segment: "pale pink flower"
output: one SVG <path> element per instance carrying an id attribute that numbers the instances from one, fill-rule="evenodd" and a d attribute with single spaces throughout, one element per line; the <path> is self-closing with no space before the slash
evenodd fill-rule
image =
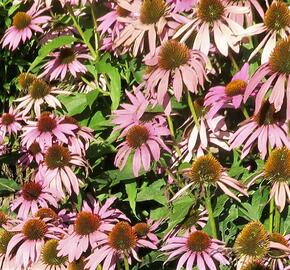
<path id="1" fill-rule="evenodd" d="M 223 108 L 233 108 L 237 109 L 240 108 L 243 102 L 244 93 L 248 84 L 249 78 L 249 64 L 245 63 L 239 72 L 234 75 L 229 83 L 225 86 L 217 86 L 211 87 L 205 97 L 204 105 L 210 108 L 206 116 L 209 120 L 218 112 Z"/>
<path id="2" fill-rule="evenodd" d="M 174 95 L 178 101 L 180 101 L 183 93 L 184 86 L 192 93 L 198 93 L 198 86 L 203 87 L 204 81 L 206 77 L 205 67 L 208 60 L 206 56 L 199 51 L 190 49 L 185 45 L 175 40 L 166 41 L 161 47 L 158 47 L 153 55 L 148 55 L 145 59 L 145 64 L 150 67 L 151 72 L 145 75 L 144 78 L 146 82 L 146 87 L 148 91 L 153 92 L 157 90 L 157 100 L 159 104 L 163 104 L 165 96 L 170 86 L 172 87 Z"/>
<path id="3" fill-rule="evenodd" d="M 122 53 L 131 50 L 134 56 L 145 51 L 147 52 L 146 48 L 149 47 L 150 53 L 154 53 L 156 48 L 157 43 L 168 39 L 168 20 L 172 20 L 172 16 L 170 14 L 170 9 L 165 0 L 135 0 L 131 3 L 127 0 L 119 0 L 117 5 L 131 13 L 126 17 L 118 17 L 118 22 L 123 22 L 125 26 L 120 35 L 115 41 L 114 48 L 122 47 Z M 153 8 L 157 10 L 153 14 L 152 11 Z"/>
<path id="4" fill-rule="evenodd" d="M 6 254 L 7 258 L 12 255 L 14 250 L 16 250 L 15 259 L 15 268 L 19 267 L 21 270 L 21 265 L 25 270 L 30 265 L 38 261 L 40 257 L 42 244 L 43 245 L 46 239 L 57 239 L 64 232 L 47 221 L 36 218 L 30 218 L 30 219 L 23 221 L 18 220 L 19 224 L 9 230 L 16 233 L 10 240 L 8 245 Z"/>
<path id="5" fill-rule="evenodd" d="M 37 178 L 36 177 L 35 181 L 26 183 L 22 185 L 21 190 L 17 193 L 17 198 L 13 200 L 10 207 L 13 212 L 18 209 L 17 213 L 17 217 L 24 220 L 29 216 L 29 214 L 35 215 L 40 207 L 47 207 L 50 205 L 56 207 L 58 206 L 57 201 L 59 195 L 57 191 L 49 187 Z"/>
<path id="6" fill-rule="evenodd" d="M 253 76 L 251 77 L 248 85 L 246 89 L 244 97 L 244 101 L 246 101 L 256 88 L 260 85 L 255 101 L 255 113 L 258 113 L 263 103 L 265 96 L 269 96 L 269 102 L 274 105 L 276 112 L 280 111 L 285 100 L 287 105 L 286 119 L 289 120 L 290 118 L 290 70 L 289 66 L 290 58 L 290 37 L 287 38 L 280 41 L 275 47 L 271 54 L 269 61 L 260 66 Z"/>
<path id="7" fill-rule="evenodd" d="M 227 56 L 229 47 L 235 52 L 239 53 L 239 43 L 241 39 L 241 36 L 244 32 L 244 28 L 236 22 L 228 17 L 232 14 L 244 14 L 250 11 L 248 8 L 230 4 L 225 0 L 200 0 L 192 17 L 189 21 L 180 27 L 174 35 L 173 38 L 181 37 L 180 41 L 184 42 L 195 32 L 197 32 L 192 48 L 200 51 L 207 55 L 208 55 L 210 49 L 212 36 L 213 35 L 214 42 L 218 50 L 222 55 Z M 214 9 L 214 13 L 210 11 Z"/>
<path id="8" fill-rule="evenodd" d="M 27 121 L 28 125 L 24 127 L 23 126 L 22 143 L 23 145 L 28 148 L 35 142 L 38 142 L 41 149 L 51 146 L 56 141 L 68 144 L 68 136 L 75 136 L 74 131 L 78 128 L 77 125 L 68 123 L 63 123 L 63 118 L 58 118 L 54 115 L 50 113 L 45 112 L 39 116 L 37 121 Z"/>
<path id="9" fill-rule="evenodd" d="M 44 71 L 40 75 L 40 77 L 48 77 L 50 81 L 59 78 L 63 81 L 68 72 L 75 78 L 77 77 L 77 73 L 85 73 L 87 70 L 84 64 L 81 63 L 80 60 L 87 59 L 91 59 L 86 50 L 84 46 L 78 44 L 72 47 L 65 47 L 61 48 L 56 52 L 54 52 L 49 55 L 52 59 L 47 62 L 43 67 Z"/>
<path id="10" fill-rule="evenodd" d="M 80 156 L 71 153 L 68 148 L 58 144 L 52 144 L 47 150 L 45 156 L 44 161 L 39 167 L 39 173 L 41 178 L 51 187 L 57 189 L 63 199 L 65 196 L 63 189 L 63 186 L 70 196 L 72 191 L 79 195 L 79 180 L 73 171 L 75 166 L 85 167 L 87 170 L 88 165 Z"/>
<path id="11" fill-rule="evenodd" d="M 22 146 L 21 153 L 22 154 L 19 159 L 18 161 L 22 166 L 26 167 L 32 165 L 36 164 L 35 163 L 39 165 L 44 159 L 44 149 L 41 149 L 41 148 L 38 142 L 34 141 L 27 149 L 25 146 Z"/>
<path id="12" fill-rule="evenodd" d="M 288 128 L 284 117 L 281 117 L 281 112 L 275 112 L 273 105 L 268 102 L 265 102 L 258 113 L 239 124 L 239 129 L 231 136 L 229 141 L 231 149 L 244 145 L 242 150 L 241 159 L 245 158 L 256 144 L 261 155 L 262 159 L 265 159 L 269 149 L 273 149 L 276 147 L 281 147 L 284 145 L 290 148 L 290 140 L 288 134 Z"/>
<path id="13" fill-rule="evenodd" d="M 31 39 L 33 31 L 43 33 L 43 29 L 39 26 L 46 23 L 52 18 L 49 16 L 38 16 L 42 13 L 48 9 L 40 9 L 41 5 L 36 2 L 27 12 L 18 12 L 14 15 L 13 20 L 13 24 L 5 33 L 1 41 L 3 48 L 8 45 L 10 50 L 14 51 L 18 46 L 22 40 L 23 43 Z"/>
<path id="14" fill-rule="evenodd" d="M 94 207 L 90 207 L 87 202 L 84 202 L 81 212 L 78 213 L 74 221 L 74 225 L 69 227 L 68 231 L 68 235 L 61 239 L 58 246 L 58 256 L 68 256 L 69 263 L 80 258 L 82 254 L 98 245 L 100 241 L 106 239 L 107 235 L 104 233 L 111 231 L 115 224 L 120 220 L 117 219 L 127 219 L 127 217 L 120 211 L 116 209 L 112 209 L 111 206 L 115 200 L 115 198 L 109 198 L 101 208 L 99 202 L 94 201 L 93 206 Z"/>
<path id="15" fill-rule="evenodd" d="M 169 255 L 167 260 L 165 262 L 178 258 L 178 262 L 176 270 L 180 270 L 184 266 L 186 270 L 192 270 L 194 266 L 197 266 L 197 269 L 202 270 L 208 269 L 215 270 L 220 269 L 217 267 L 217 263 L 224 265 L 229 265 L 229 261 L 227 259 L 223 254 L 224 249 L 225 251 L 225 246 L 223 242 L 216 239 L 212 239 L 204 231 L 197 230 L 193 227 L 190 232 L 187 232 L 181 237 L 174 236 L 174 237 L 168 239 L 165 244 L 161 249 L 161 251 L 165 251 Z"/>
<path id="16" fill-rule="evenodd" d="M 156 246 L 158 245 L 159 241 L 158 237 L 157 236 L 154 232 L 157 230 L 161 223 L 161 221 L 155 221 L 151 219 L 150 219 L 146 222 L 142 222 L 136 223 L 133 227 L 134 230 L 137 236 L 137 238 L 144 239 L 149 241 Z"/>
<path id="17" fill-rule="evenodd" d="M 171 150 L 166 146 L 160 136 L 166 136 L 170 134 L 169 130 L 165 127 L 157 124 L 147 123 L 132 126 L 123 136 L 126 136 L 126 140 L 118 145 L 118 152 L 115 158 L 114 164 L 122 170 L 124 167 L 130 154 L 134 155 L 133 156 L 133 172 L 135 176 L 138 176 L 140 170 L 142 165 L 145 171 L 147 171 L 150 169 L 152 156 L 154 160 L 158 161 L 160 157 L 161 148 L 169 152 Z"/>
<path id="18" fill-rule="evenodd" d="M 150 241 L 143 239 L 137 237 L 136 233 L 132 227 L 127 222 L 123 222 L 123 221 L 116 224 L 112 229 L 106 239 L 100 242 L 98 246 L 94 249 L 92 253 L 87 259 L 87 263 L 85 267 L 91 270 L 95 270 L 100 263 L 103 262 L 102 267 L 103 270 L 115 270 L 117 262 L 122 261 L 125 255 L 130 265 L 133 257 L 140 262 L 136 251 L 138 247 L 143 247 L 153 249 L 157 249 L 157 246 Z"/>
<path id="19" fill-rule="evenodd" d="M 166 0 L 166 2 L 173 6 L 173 12 L 177 12 L 175 13 L 181 12 L 188 11 L 194 8 L 194 7 L 198 2 L 198 0 Z"/>
<path id="20" fill-rule="evenodd" d="M 8 132 L 8 134 L 10 137 L 12 133 L 16 134 L 21 130 L 22 126 L 21 122 L 24 120 L 24 119 L 21 113 L 16 110 L 13 109 L 13 107 L 10 107 L 8 113 L 3 113 L 0 118 L 0 132 L 3 137 L 5 137 Z"/>
<path id="21" fill-rule="evenodd" d="M 259 23 L 248 27 L 245 31 L 245 36 L 249 36 L 264 33 L 264 36 L 257 46 L 252 52 L 249 58 L 249 61 L 264 47 L 261 57 L 261 63 L 263 64 L 269 61 L 270 56 L 277 43 L 277 39 L 286 38 L 290 35 L 290 12 L 289 8 L 285 2 L 281 1 L 273 1 L 268 9 L 265 14 L 263 23 Z"/>

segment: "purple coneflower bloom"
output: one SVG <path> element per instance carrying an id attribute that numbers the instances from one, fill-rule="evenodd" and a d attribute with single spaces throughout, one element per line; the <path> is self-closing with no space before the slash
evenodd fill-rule
<path id="1" fill-rule="evenodd" d="M 59 250 L 58 255 L 61 256 L 68 256 L 69 263 L 80 258 L 82 254 L 86 252 L 89 248 L 93 248 L 98 245 L 99 242 L 107 238 L 107 235 L 104 233 L 111 231 L 115 223 L 117 223 L 119 218 L 123 219 L 127 219 L 125 215 L 119 210 L 110 208 L 115 199 L 116 198 L 109 198 L 106 202 L 101 208 L 99 203 L 95 202 L 92 208 L 85 202 L 81 212 L 77 214 L 75 221 L 73 226 L 70 226 L 69 230 L 68 235 L 59 242 L 58 249 Z"/>
<path id="2" fill-rule="evenodd" d="M 223 242 L 216 239 L 212 239 L 203 231 L 192 228 L 190 232 L 186 232 L 182 237 L 175 236 L 168 239 L 165 245 L 160 249 L 166 252 L 169 256 L 165 263 L 169 260 L 179 257 L 179 258 L 176 270 L 180 270 L 186 263 L 185 270 L 192 270 L 195 265 L 199 270 L 203 270 L 207 269 L 216 270 L 218 269 L 216 263 L 219 263 L 223 265 L 227 265 L 230 263 L 228 261 L 222 253 L 222 252 L 225 247 Z"/>
<path id="3" fill-rule="evenodd" d="M 132 257 L 139 261 L 140 261 L 137 254 L 136 249 L 139 247 L 144 247 L 152 249 L 157 249 L 157 246 L 150 241 L 138 238 L 134 229 L 126 222 L 122 221 L 114 225 L 107 238 L 100 242 L 98 246 L 94 249 L 92 254 L 88 258 L 88 262 L 85 267 L 91 270 L 95 270 L 98 265 L 103 261 L 102 270 L 112 270 L 116 268 L 117 261 L 122 260 L 125 255 L 130 265 L 131 263 Z"/>
<path id="4" fill-rule="evenodd" d="M 243 99 L 243 95 L 248 84 L 249 76 L 249 64 L 245 63 L 239 72 L 238 72 L 233 76 L 231 81 L 225 86 L 219 86 L 211 87 L 205 97 L 204 105 L 210 107 L 206 117 L 210 119 L 222 108 L 233 108 L 238 109 L 242 105 Z"/>
<path id="5" fill-rule="evenodd" d="M 181 12 L 188 11 L 194 8 L 194 4 L 195 6 L 198 1 L 199 0 L 197 0 L 166 0 L 166 2 L 173 6 L 173 12 L 176 13 Z"/>
<path id="6" fill-rule="evenodd" d="M 21 150 L 21 155 L 18 161 L 19 161 L 20 164 L 25 167 L 29 166 L 34 162 L 39 165 L 43 160 L 44 158 L 44 149 L 41 149 L 41 148 L 38 142 L 34 141 L 27 149 L 24 145 Z"/>
<path id="7" fill-rule="evenodd" d="M 47 207 L 50 205 L 56 207 L 58 206 L 57 202 L 57 198 L 59 197 L 58 191 L 50 188 L 36 178 L 34 182 L 30 182 L 23 184 L 21 190 L 17 193 L 17 198 L 13 200 L 10 207 L 13 212 L 18 208 L 17 217 L 24 220 L 29 216 L 29 213 L 36 214 L 40 207 Z"/>
<path id="8" fill-rule="evenodd" d="M 130 154 L 133 153 L 133 172 L 135 176 L 138 176 L 140 169 L 142 164 L 145 171 L 148 171 L 150 168 L 152 156 L 157 162 L 160 158 L 160 152 L 161 148 L 169 152 L 170 150 L 164 143 L 161 138 L 161 136 L 166 136 L 170 134 L 169 130 L 165 127 L 157 124 L 146 123 L 132 126 L 124 135 L 126 136 L 126 140 L 119 145 L 118 146 L 118 152 L 116 155 L 114 163 L 118 167 L 122 170 L 124 167 Z"/>
<path id="9" fill-rule="evenodd" d="M 63 143 L 68 143 L 68 136 L 75 136 L 74 130 L 78 128 L 75 124 L 62 123 L 63 118 L 58 118 L 48 112 L 44 112 L 39 116 L 37 121 L 27 121 L 28 125 L 23 128 L 22 141 L 23 145 L 25 145 L 28 149 L 36 140 L 42 149 L 50 146 L 56 141 Z"/>
<path id="10" fill-rule="evenodd" d="M 59 51 L 51 53 L 49 56 L 53 58 L 47 62 L 43 67 L 44 71 L 40 75 L 41 77 L 48 76 L 50 81 L 58 78 L 59 76 L 62 81 L 68 72 L 75 78 L 77 77 L 77 73 L 84 73 L 88 70 L 86 68 L 79 60 L 92 58 L 87 54 L 84 46 L 80 45 L 77 45 L 73 47 L 64 47 L 59 49 Z"/>
<path id="11" fill-rule="evenodd" d="M 256 102 L 255 113 L 259 111 L 263 103 L 265 97 L 270 93 L 269 98 L 269 102 L 273 104 L 276 112 L 280 110 L 285 100 L 287 104 L 287 110 L 286 117 L 288 121 L 290 118 L 290 68 L 289 64 L 290 60 L 290 37 L 282 40 L 277 44 L 272 52 L 268 62 L 260 66 L 250 80 L 245 92 L 244 100 L 246 101 L 260 83 L 261 85 L 258 91 L 255 101 Z"/>
<path id="12" fill-rule="evenodd" d="M 3 113 L 0 118 L 0 132 L 4 138 L 7 132 L 9 135 L 9 137 L 12 133 L 16 134 L 21 130 L 22 126 L 20 122 L 23 120 L 24 120 L 22 114 L 16 110 L 13 109 L 13 107 L 10 107 L 8 113 Z"/>
<path id="13" fill-rule="evenodd" d="M 47 9 L 40 9 L 41 6 L 36 3 L 26 12 L 18 12 L 14 15 L 13 20 L 13 24 L 5 33 L 1 41 L 3 48 L 8 45 L 10 50 L 14 51 L 18 46 L 22 39 L 23 44 L 27 40 L 29 40 L 32 36 L 32 31 L 41 32 L 42 34 L 43 30 L 39 25 L 43 24 L 48 22 L 51 18 L 50 16 L 38 16 L 42 13 Z"/>
<path id="14" fill-rule="evenodd" d="M 146 81 L 146 86 L 149 91 L 154 92 L 157 88 L 157 99 L 159 104 L 163 104 L 164 98 L 170 85 L 172 87 L 174 94 L 177 100 L 180 101 L 183 91 L 184 85 L 190 92 L 197 93 L 198 91 L 198 86 L 203 87 L 205 76 L 206 78 L 205 66 L 207 61 L 207 57 L 199 51 L 190 49 L 185 45 L 175 40 L 171 40 L 165 42 L 161 47 L 157 48 L 154 54 L 145 58 L 145 64 L 149 66 L 151 71 L 144 77 Z"/>
<path id="15" fill-rule="evenodd" d="M 275 48 L 276 43 L 278 38 L 287 38 L 290 33 L 290 12 L 289 8 L 285 2 L 281 1 L 273 1 L 272 3 L 266 12 L 264 17 L 264 22 L 253 25 L 249 27 L 245 30 L 245 35 L 255 35 L 266 32 L 266 34 L 262 40 L 250 55 L 249 60 L 251 59 L 264 47 L 261 58 L 261 64 L 268 62 L 273 49 Z"/>
<path id="16" fill-rule="evenodd" d="M 248 8 L 235 5 L 230 5 L 226 0 L 200 0 L 191 20 L 179 28 L 173 37 L 176 38 L 182 35 L 180 41 L 183 42 L 187 40 L 195 30 L 197 33 L 192 48 L 202 51 L 204 54 L 208 55 L 211 44 L 211 34 L 213 31 L 214 41 L 217 48 L 222 55 L 227 56 L 229 46 L 234 52 L 239 53 L 239 42 L 242 38 L 238 36 L 244 33 L 244 28 L 228 17 L 232 14 L 243 14 L 249 12 Z"/>
<path id="17" fill-rule="evenodd" d="M 231 137 L 229 141 L 231 149 L 238 147 L 244 144 L 242 151 L 241 159 L 245 158 L 249 153 L 252 148 L 256 145 L 258 146 L 258 149 L 261 154 L 262 159 L 266 159 L 265 158 L 268 152 L 269 148 L 272 149 L 276 147 L 281 147 L 284 145 L 290 148 L 290 140 L 288 134 L 288 128 L 285 122 L 285 118 L 281 116 L 281 112 L 276 113 L 273 105 L 266 101 L 261 107 L 259 112 L 253 116 L 240 123 L 240 127 Z"/>
<path id="18" fill-rule="evenodd" d="M 159 240 L 156 234 L 154 234 L 154 233 L 160 225 L 162 223 L 159 221 L 155 221 L 150 219 L 146 222 L 142 222 L 136 223 L 133 227 L 134 231 L 136 232 L 137 238 L 142 239 L 148 240 L 149 241 L 156 246 L 158 245 L 159 241 Z"/>

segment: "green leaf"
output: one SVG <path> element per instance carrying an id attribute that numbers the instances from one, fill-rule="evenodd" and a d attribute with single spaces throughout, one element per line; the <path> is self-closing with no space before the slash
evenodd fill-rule
<path id="1" fill-rule="evenodd" d="M 109 126 L 110 122 L 111 121 L 106 120 L 106 119 L 103 115 L 101 111 L 97 111 L 91 119 L 90 124 L 89 122 L 89 127 L 97 131 L 97 130 L 101 130 L 105 128 L 107 126 Z"/>
<path id="2" fill-rule="evenodd" d="M 59 95 L 58 98 L 65 107 L 68 112 L 68 115 L 72 116 L 77 114 L 82 113 L 87 106 L 87 97 L 85 93 L 76 93 L 78 94 L 68 96 L 66 95 Z"/>
<path id="3" fill-rule="evenodd" d="M 12 179 L 0 178 L 0 193 L 1 195 L 7 193 L 12 193 L 19 190 L 19 184 L 17 183 L 13 180 Z"/>
<path id="4" fill-rule="evenodd" d="M 136 216 L 136 203 L 137 189 L 137 185 L 136 181 L 132 181 L 134 182 L 127 183 L 125 186 L 126 193 L 127 193 L 130 206 L 135 216 Z"/>

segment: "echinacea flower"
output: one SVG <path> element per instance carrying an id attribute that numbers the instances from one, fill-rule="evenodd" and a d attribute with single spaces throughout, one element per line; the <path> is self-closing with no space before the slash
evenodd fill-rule
<path id="1" fill-rule="evenodd" d="M 78 128 L 76 125 L 68 123 L 62 123 L 63 118 L 58 118 L 52 114 L 47 112 L 44 112 L 39 116 L 37 121 L 27 121 L 27 126 L 23 127 L 22 144 L 29 148 L 35 141 L 39 143 L 39 145 L 43 150 L 45 147 L 49 147 L 56 141 L 67 144 L 68 142 L 68 136 L 75 136 L 73 131 Z"/>
<path id="2" fill-rule="evenodd" d="M 247 36 L 251 35 L 255 35 L 263 33 L 265 34 L 263 38 L 260 42 L 252 52 L 249 58 L 249 61 L 264 47 L 261 57 L 261 63 L 263 64 L 269 61 L 270 56 L 273 50 L 276 45 L 278 39 L 283 38 L 287 38 L 290 33 L 290 12 L 289 8 L 285 2 L 281 1 L 273 1 L 269 8 L 267 10 L 265 14 L 263 23 L 259 23 L 248 27 L 245 31 L 245 35 Z"/>
<path id="3" fill-rule="evenodd" d="M 107 238 L 107 235 L 104 233 L 111 231 L 114 226 L 118 221 L 118 219 L 128 219 L 120 210 L 110 208 L 115 199 L 116 198 L 109 198 L 106 202 L 101 208 L 100 204 L 95 202 L 94 203 L 93 207 L 90 207 L 86 201 L 82 207 L 82 211 L 78 213 L 74 222 L 74 225 L 69 227 L 68 231 L 68 235 L 59 241 L 58 250 L 58 256 L 68 256 L 68 261 L 71 262 L 74 260 L 78 260 L 85 252 L 97 246 L 99 242 Z"/>
<path id="4" fill-rule="evenodd" d="M 229 188 L 235 189 L 245 196 L 248 196 L 247 191 L 239 181 L 229 176 L 218 160 L 210 154 L 207 154 L 196 159 L 192 164 L 191 168 L 187 169 L 188 173 L 188 177 L 191 183 L 185 185 L 182 189 L 177 192 L 171 200 L 175 200 L 178 197 L 189 188 L 193 186 L 197 187 L 202 190 L 207 186 L 211 186 L 212 185 L 220 188 L 226 194 L 231 197 L 240 202 L 240 200 Z"/>
<path id="5" fill-rule="evenodd" d="M 225 256 L 224 256 L 222 252 L 225 247 L 223 242 L 216 239 L 210 238 L 208 234 L 200 230 L 197 230 L 193 227 L 190 232 L 185 233 L 183 236 L 175 236 L 168 239 L 165 244 L 161 249 L 161 251 L 165 251 L 166 254 L 169 255 L 165 263 L 170 260 L 177 259 L 178 257 L 178 262 L 176 270 L 180 270 L 184 266 L 186 270 L 192 270 L 194 266 L 197 266 L 197 269 L 202 270 L 209 269 L 213 270 L 217 270 L 217 263 L 224 265 L 228 265 L 229 263 Z"/>
<path id="6" fill-rule="evenodd" d="M 148 91 L 153 92 L 157 89 L 157 100 L 159 104 L 163 104 L 165 95 L 171 86 L 177 101 L 180 101 L 183 93 L 184 86 L 192 93 L 198 93 L 198 86 L 204 87 L 203 86 L 206 75 L 205 68 L 207 61 L 207 57 L 199 51 L 189 49 L 186 45 L 174 40 L 170 40 L 163 43 L 162 46 L 157 48 L 154 54 L 145 58 L 145 64 L 149 66 L 151 71 L 144 78 L 146 82 L 146 87 Z"/>
<path id="7" fill-rule="evenodd" d="M 135 176 L 139 176 L 138 175 L 142 164 L 145 171 L 148 171 L 150 168 L 152 157 L 157 162 L 160 158 L 161 148 L 169 152 L 171 151 L 164 143 L 161 138 L 161 136 L 166 136 L 170 134 L 169 130 L 165 127 L 157 124 L 146 123 L 132 126 L 124 135 L 126 136 L 126 140 L 118 145 L 118 152 L 116 155 L 114 163 L 118 167 L 122 170 L 124 167 L 130 154 L 133 153 L 133 172 Z"/>
<path id="8" fill-rule="evenodd" d="M 210 107 L 206 117 L 210 119 L 222 108 L 233 108 L 237 109 L 240 108 L 243 102 L 243 95 L 245 91 L 248 84 L 249 76 L 249 64 L 245 63 L 239 72 L 236 73 L 228 84 L 224 86 L 217 86 L 211 87 L 205 97 L 204 105 Z"/>
<path id="9" fill-rule="evenodd" d="M 43 160 L 44 158 L 44 149 L 41 149 L 41 148 L 38 142 L 34 141 L 27 149 L 24 145 L 21 150 L 21 155 L 18 161 L 22 166 L 26 167 L 32 165 L 36 164 L 35 163 L 39 165 Z"/>
<path id="10" fill-rule="evenodd" d="M 290 37 L 287 38 L 279 41 L 271 53 L 269 61 L 259 67 L 255 73 L 250 79 L 244 95 L 244 101 L 246 101 L 256 88 L 260 84 L 257 95 L 255 101 L 255 112 L 257 113 L 261 107 L 266 96 L 269 96 L 269 102 L 274 105 L 276 112 L 280 110 L 285 100 L 287 106 L 286 119 L 289 120 L 290 118 L 290 64 L 289 66 L 290 58 Z"/>
<path id="11" fill-rule="evenodd" d="M 50 205 L 56 207 L 58 206 L 57 202 L 58 194 L 57 190 L 53 190 L 53 189 L 48 187 L 36 177 L 35 181 L 26 183 L 22 185 L 21 189 L 18 193 L 16 199 L 13 200 L 10 207 L 13 212 L 18 208 L 17 217 L 24 220 L 28 217 L 30 212 L 33 215 L 37 213 L 38 209 L 41 207 L 47 207 Z"/>
<path id="12" fill-rule="evenodd" d="M 251 260 L 243 264 L 241 268 L 237 268 L 240 270 L 271 270 L 260 260 Z"/>
<path id="13" fill-rule="evenodd" d="M 7 113 L 3 113 L 0 118 L 0 133 L 4 138 L 7 133 L 8 133 L 9 137 L 12 133 L 16 134 L 21 130 L 22 126 L 21 121 L 23 121 L 24 120 L 22 115 L 21 112 L 18 111 L 13 109 L 13 107 L 10 107 L 8 112 Z"/>
<path id="14" fill-rule="evenodd" d="M 150 241 L 142 239 L 138 239 L 136 233 L 129 223 L 122 221 L 114 225 L 114 226 L 105 240 L 102 241 L 93 251 L 91 255 L 87 258 L 87 262 L 86 267 L 90 270 L 95 270 L 98 265 L 103 261 L 102 270 L 115 270 L 117 262 L 121 260 L 126 257 L 129 263 L 131 263 L 132 257 L 139 261 L 136 250 L 139 247 L 143 247 L 153 249 L 157 249 L 157 247 Z"/>
<path id="15" fill-rule="evenodd" d="M 281 112 L 276 113 L 273 105 L 266 101 L 262 106 L 259 112 L 246 120 L 239 124 L 239 129 L 231 136 L 229 141 L 231 149 L 244 145 L 242 150 L 241 159 L 245 158 L 253 148 L 256 144 L 261 155 L 262 159 L 265 159 L 269 149 L 274 149 L 274 147 L 281 147 L 285 145 L 290 148 L 290 140 L 287 134 L 287 125 L 283 116 L 281 116 Z"/>
<path id="16" fill-rule="evenodd" d="M 81 45 L 76 45 L 72 47 L 61 47 L 58 51 L 54 52 L 49 55 L 52 59 L 47 62 L 43 67 L 44 71 L 40 75 L 40 77 L 49 77 L 50 82 L 51 81 L 59 77 L 63 81 L 68 72 L 75 78 L 77 77 L 77 73 L 85 73 L 87 70 L 85 66 L 79 61 L 85 59 L 90 59 L 90 57 L 87 53 L 85 47 Z"/>
<path id="17" fill-rule="evenodd" d="M 231 5 L 228 1 L 220 0 L 200 0 L 193 15 L 192 19 L 179 28 L 172 38 L 176 38 L 182 36 L 180 40 L 182 42 L 186 41 L 195 30 L 197 33 L 194 40 L 193 49 L 199 50 L 208 56 L 211 44 L 211 37 L 213 33 L 214 42 L 218 50 L 222 55 L 227 56 L 229 47 L 235 52 L 239 53 L 239 42 L 241 39 L 240 35 L 244 32 L 244 28 L 236 22 L 228 17 L 232 14 L 244 14 L 249 12 L 248 8 L 235 5 Z"/>
<path id="18" fill-rule="evenodd" d="M 61 197 L 64 197 L 63 186 L 70 196 L 73 190 L 77 195 L 79 192 L 79 180 L 73 171 L 73 168 L 76 166 L 85 167 L 86 165 L 85 161 L 79 156 L 71 153 L 67 147 L 58 144 L 54 144 L 48 148 L 45 155 L 44 161 L 39 167 L 39 174 L 50 187 L 57 189 L 60 193 Z"/>
<path id="19" fill-rule="evenodd" d="M 156 234 L 154 234 L 154 233 L 160 225 L 160 221 L 155 221 L 150 219 L 146 222 L 142 222 L 136 223 L 133 227 L 134 231 L 136 232 L 137 238 L 139 238 L 141 241 L 140 243 L 142 243 L 142 240 L 140 239 L 144 239 L 149 241 L 153 244 L 157 246 L 159 242 L 159 240 Z"/>
<path id="20" fill-rule="evenodd" d="M 125 28 L 121 31 L 120 36 L 116 39 L 113 47 L 116 48 L 122 46 L 124 52 L 130 49 L 134 56 L 145 51 L 148 45 L 150 53 L 154 53 L 155 51 L 158 40 L 163 41 L 168 39 L 168 18 L 172 19 L 169 12 L 169 7 L 165 1 L 166 0 L 143 0 L 145 1 L 135 0 L 131 3 L 127 0 L 119 0 L 118 4 L 120 7 L 129 11 L 130 15 L 126 17 L 118 17 L 118 21 L 125 23 Z"/>
<path id="21" fill-rule="evenodd" d="M 24 91 L 28 91 L 27 95 L 23 97 L 17 99 L 14 101 L 19 103 L 16 109 L 21 110 L 22 108 L 21 114 L 26 115 L 33 108 L 35 113 L 38 118 L 41 112 L 41 106 L 44 102 L 48 107 L 54 108 L 61 107 L 61 103 L 53 94 L 68 94 L 68 92 L 51 88 L 44 80 L 37 78 L 33 75 L 24 73 L 19 76 L 19 83 Z"/>
<path id="22" fill-rule="evenodd" d="M 32 36 L 33 31 L 43 33 L 43 28 L 40 26 L 48 22 L 52 18 L 49 16 L 39 16 L 48 9 L 45 8 L 41 9 L 41 5 L 36 2 L 27 12 L 18 12 L 14 15 L 13 20 L 13 24 L 5 33 L 2 39 L 1 38 L 2 48 L 8 45 L 9 49 L 13 51 L 17 48 L 21 41 L 24 43 L 26 40 L 30 40 Z"/>
<path id="23" fill-rule="evenodd" d="M 30 264 L 38 261 L 40 257 L 41 253 L 41 248 L 44 243 L 46 239 L 58 239 L 59 235 L 64 232 L 62 230 L 56 227 L 47 221 L 42 220 L 38 218 L 31 218 L 24 221 L 19 221 L 19 224 L 9 230 L 16 233 L 11 239 L 8 244 L 6 254 L 7 257 L 13 255 L 14 255 L 14 249 L 16 249 L 15 256 L 15 268 L 23 266 L 26 269 Z"/>
<path id="24" fill-rule="evenodd" d="M 274 199 L 275 203 L 281 213 L 286 205 L 286 201 L 290 202 L 290 152 L 289 148 L 284 147 L 282 148 L 277 148 L 272 151 L 269 156 L 264 166 L 263 171 L 254 177 L 248 184 L 250 187 L 257 179 L 262 178 L 267 180 L 272 186 L 270 194 L 270 199 Z"/>

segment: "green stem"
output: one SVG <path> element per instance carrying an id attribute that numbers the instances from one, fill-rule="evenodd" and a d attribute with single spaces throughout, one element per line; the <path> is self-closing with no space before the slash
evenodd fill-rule
<path id="1" fill-rule="evenodd" d="M 280 222 L 281 216 L 279 211 L 276 205 L 275 209 L 274 220 L 274 232 L 279 232 L 280 230 Z"/>
<path id="2" fill-rule="evenodd" d="M 200 126 L 199 123 L 198 119 L 195 109 L 194 104 L 192 100 L 190 92 L 188 90 L 187 94 L 187 98 L 189 107 L 194 121 L 196 126 L 197 126 L 198 130 Z"/>
<path id="3" fill-rule="evenodd" d="M 102 266 L 100 264 L 97 266 L 97 270 L 102 270 Z"/>
<path id="4" fill-rule="evenodd" d="M 274 199 L 273 197 L 270 201 L 270 205 L 269 216 L 269 232 L 272 233 L 273 231 L 273 221 L 274 209 L 275 205 L 274 203 Z"/>
<path id="5" fill-rule="evenodd" d="M 67 5 L 70 16 L 72 19 L 75 27 L 79 33 L 84 42 L 87 46 L 91 53 L 94 59 L 96 60 L 98 57 L 96 53 L 96 52 L 92 46 L 88 40 L 87 42 L 85 35 L 83 31 L 78 23 L 71 6 L 69 5 Z"/>
<path id="6" fill-rule="evenodd" d="M 241 106 L 243 107 L 241 108 L 244 116 L 245 116 L 246 119 L 250 118 L 249 117 L 249 115 L 245 106 Z"/>
<path id="7" fill-rule="evenodd" d="M 206 208 L 208 213 L 211 229 L 212 234 L 213 238 L 217 239 L 217 233 L 215 221 L 214 217 L 211 202 L 211 198 L 210 189 L 211 188 L 207 187 L 205 193 L 205 200 Z"/>
<path id="8" fill-rule="evenodd" d="M 235 59 L 230 51 L 229 50 L 229 54 L 228 54 L 230 59 L 232 63 L 233 69 L 234 67 L 235 72 L 238 72 L 239 71 L 239 67 Z"/>
<path id="9" fill-rule="evenodd" d="M 167 116 L 167 120 L 170 132 L 172 138 L 174 143 L 174 147 L 179 157 L 180 155 L 181 157 L 181 151 L 178 146 L 177 147 L 175 133 L 173 123 L 171 116 Z"/>
<path id="10" fill-rule="evenodd" d="M 94 6 L 92 5 L 94 4 L 90 4 L 91 13 L 94 25 L 95 30 L 94 28 L 95 45 L 95 50 L 98 55 L 99 43 L 98 34 L 97 27 L 98 29 L 97 20 L 96 11 Z"/>
<path id="11" fill-rule="evenodd" d="M 129 267 L 128 260 L 126 256 L 124 256 L 124 262 L 125 270 L 130 270 Z"/>

